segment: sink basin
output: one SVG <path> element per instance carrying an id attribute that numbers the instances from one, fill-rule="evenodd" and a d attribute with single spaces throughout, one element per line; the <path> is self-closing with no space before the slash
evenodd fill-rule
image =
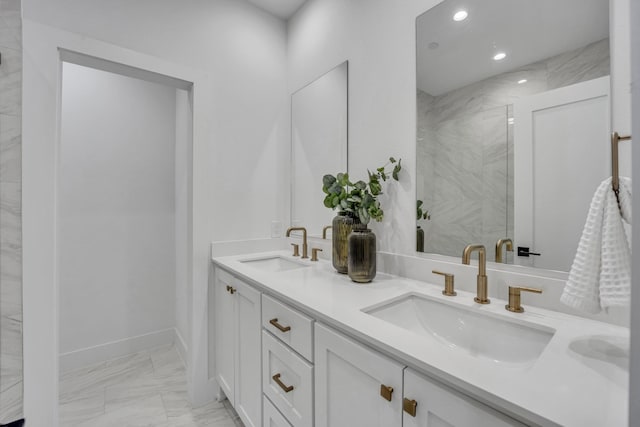
<path id="1" fill-rule="evenodd" d="M 272 256 L 270 257 L 250 259 L 239 261 L 250 266 L 264 271 L 275 272 L 279 272 L 309 267 L 307 265 L 281 257 L 282 256 Z"/>
<path id="2" fill-rule="evenodd" d="M 527 322 L 517 321 L 491 313 L 482 313 L 470 307 L 460 307 L 416 294 L 411 294 L 362 310 L 368 314 L 420 335 L 424 338 L 467 353 L 474 357 L 486 359 L 498 363 L 518 365 L 527 365 L 536 361 L 556 331 L 554 329 Z"/>

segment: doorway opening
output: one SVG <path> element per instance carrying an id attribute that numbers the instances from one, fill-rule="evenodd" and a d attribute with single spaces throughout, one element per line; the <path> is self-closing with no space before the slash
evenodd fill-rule
<path id="1" fill-rule="evenodd" d="M 57 162 L 57 199 L 56 208 L 59 362 L 59 404 L 61 425 L 96 422 L 104 417 L 130 416 L 133 403 L 137 413 L 148 408 L 147 418 L 167 416 L 156 411 L 166 406 L 162 399 L 188 402 L 186 369 L 190 340 L 188 309 L 192 194 L 192 170 L 193 86 L 190 82 L 68 51 L 61 51 L 62 71 L 60 122 L 60 144 Z"/>

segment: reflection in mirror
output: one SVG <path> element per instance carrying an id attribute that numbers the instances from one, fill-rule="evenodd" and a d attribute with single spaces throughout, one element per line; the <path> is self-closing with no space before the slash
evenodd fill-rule
<path id="1" fill-rule="evenodd" d="M 423 201 L 422 209 L 428 211 L 430 219 L 418 218 L 417 247 L 428 253 L 460 257 L 466 244 L 483 244 L 487 249 L 487 259 L 493 261 L 498 256 L 504 262 L 568 272 L 596 185 L 609 175 L 609 108 L 608 89 L 609 61 L 608 0 L 487 0 L 480 2 L 446 0 L 417 18 L 417 199 Z M 496 255 L 496 244 L 501 238 L 513 240 L 513 252 L 505 240 Z M 454 15 L 461 10 L 468 12 L 465 20 L 454 20 Z M 528 248 L 529 256 L 519 256 L 517 247 Z M 589 165 L 582 160 L 585 151 L 592 153 Z M 572 88 L 573 100 L 565 96 L 566 88 Z M 590 92 L 596 80 L 599 92 Z"/>
<path id="2" fill-rule="evenodd" d="M 323 206 L 322 177 L 326 174 L 347 171 L 348 109 L 348 63 L 345 61 L 308 85 L 292 94 L 292 157 L 291 210 L 292 226 L 305 226 L 310 235 L 320 235 L 324 227 L 331 224 L 332 219 L 335 214 Z"/>

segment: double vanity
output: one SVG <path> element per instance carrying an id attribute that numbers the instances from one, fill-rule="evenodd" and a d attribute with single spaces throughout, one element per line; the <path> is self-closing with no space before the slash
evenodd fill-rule
<path id="1" fill-rule="evenodd" d="M 628 360 L 628 328 L 525 305 L 522 313 L 504 309 L 510 302 L 493 297 L 488 305 L 474 302 L 475 293 L 459 290 L 443 292 L 444 286 L 381 273 L 369 285 L 356 285 L 345 275 L 337 274 L 326 260 L 314 262 L 291 256 L 290 252 L 274 252 L 213 258 L 215 278 L 210 291 L 213 307 L 215 360 L 210 371 L 247 426 L 377 426 L 386 427 L 443 425 L 481 427 L 533 425 L 592 426 L 627 426 Z"/>

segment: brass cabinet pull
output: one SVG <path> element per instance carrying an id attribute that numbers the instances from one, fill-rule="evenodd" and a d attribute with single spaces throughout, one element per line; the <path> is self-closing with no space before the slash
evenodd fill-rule
<path id="1" fill-rule="evenodd" d="M 393 387 L 384 385 L 385 384 L 381 384 L 380 393 L 381 396 L 388 401 L 392 401 L 392 394 L 394 390 Z"/>
<path id="2" fill-rule="evenodd" d="M 274 326 L 282 332 L 287 332 L 291 330 L 291 327 L 289 326 L 283 326 L 278 323 L 278 318 L 274 318 L 269 321 L 270 324 Z"/>
<path id="3" fill-rule="evenodd" d="M 294 388 L 294 386 L 286 386 L 280 379 L 281 375 L 280 373 L 276 373 L 272 378 L 282 389 L 285 393 L 291 392 Z"/>
<path id="4" fill-rule="evenodd" d="M 413 417 L 417 417 L 416 416 L 417 401 L 404 398 L 403 403 L 403 410 L 407 413 Z"/>

